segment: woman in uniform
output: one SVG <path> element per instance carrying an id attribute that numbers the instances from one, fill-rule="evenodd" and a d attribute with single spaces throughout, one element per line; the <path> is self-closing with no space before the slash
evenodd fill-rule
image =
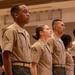
<path id="1" fill-rule="evenodd" d="M 69 50 L 67 49 L 72 47 L 72 37 L 70 35 L 66 34 L 65 34 L 61 36 L 61 38 L 64 44 L 66 51 L 66 75 L 74 75 L 74 63 L 73 59 L 71 55 L 68 51 Z"/>
<path id="2" fill-rule="evenodd" d="M 49 27 L 48 25 L 40 24 L 42 25 L 38 25 L 36 28 L 35 33 L 33 36 L 33 38 L 37 40 L 32 46 L 32 50 L 31 48 L 32 52 L 32 69 L 33 67 L 32 75 L 52 75 L 52 54 L 51 56 L 52 51 L 51 51 L 49 46 L 51 45 L 46 43 L 48 42 L 47 41 L 49 37 L 50 39 L 52 32 Z"/>

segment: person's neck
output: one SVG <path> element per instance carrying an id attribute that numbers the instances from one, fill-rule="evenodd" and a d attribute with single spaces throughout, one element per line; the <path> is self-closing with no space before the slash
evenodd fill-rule
<path id="1" fill-rule="evenodd" d="M 26 24 L 19 24 L 21 23 L 17 24 L 24 29 L 24 25 Z"/>
<path id="2" fill-rule="evenodd" d="M 39 38 L 45 43 L 47 42 L 48 38 L 43 37 Z"/>
<path id="3" fill-rule="evenodd" d="M 53 32 L 57 35 L 56 36 L 60 38 L 62 35 L 63 34 L 59 34 L 59 33 L 55 31 Z"/>
<path id="4" fill-rule="evenodd" d="M 20 27 L 24 29 L 25 24 L 17 22 L 16 22 Z"/>

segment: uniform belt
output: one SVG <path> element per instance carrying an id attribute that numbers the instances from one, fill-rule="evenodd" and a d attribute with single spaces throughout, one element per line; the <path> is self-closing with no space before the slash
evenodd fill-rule
<path id="1" fill-rule="evenodd" d="M 65 67 L 65 65 L 61 64 L 53 64 L 53 67 Z"/>
<path id="2" fill-rule="evenodd" d="M 30 69 L 30 63 L 18 62 L 13 62 L 12 65 L 16 65 L 20 66 L 29 67 Z"/>

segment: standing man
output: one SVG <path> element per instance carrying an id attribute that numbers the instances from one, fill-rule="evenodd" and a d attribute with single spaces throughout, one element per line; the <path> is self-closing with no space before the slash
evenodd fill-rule
<path id="1" fill-rule="evenodd" d="M 50 48 L 52 49 L 53 53 L 52 55 L 53 59 L 53 75 L 65 75 L 65 48 L 63 43 L 61 39 L 60 38 L 62 34 L 64 34 L 65 27 L 63 22 L 61 22 L 63 21 L 59 19 L 55 19 L 52 23 L 53 32 L 54 32 L 52 36 L 48 41 L 49 45 L 50 43 Z"/>
<path id="2" fill-rule="evenodd" d="M 30 56 L 30 41 L 29 37 L 30 37 L 28 33 L 24 28 L 25 24 L 28 24 L 29 22 L 29 12 L 27 6 L 23 4 L 14 4 L 16 5 L 12 6 L 11 10 L 11 14 L 15 22 L 13 23 L 15 24 L 13 24 L 7 28 L 6 29 L 3 34 L 3 52 L 2 50 L 3 54 L 3 61 L 6 73 L 6 75 L 31 75 L 30 68 L 31 57 Z"/>

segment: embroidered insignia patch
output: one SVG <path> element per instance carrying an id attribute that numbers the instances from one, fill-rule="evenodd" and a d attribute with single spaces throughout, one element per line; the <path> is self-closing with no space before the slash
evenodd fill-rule
<path id="1" fill-rule="evenodd" d="M 37 50 L 34 46 L 31 50 L 35 53 L 37 52 Z"/>
<path id="2" fill-rule="evenodd" d="M 7 41 L 9 41 L 9 39 L 5 36 L 4 40 Z"/>
<path id="3" fill-rule="evenodd" d="M 48 43 L 47 44 L 48 46 L 52 46 Z"/>

